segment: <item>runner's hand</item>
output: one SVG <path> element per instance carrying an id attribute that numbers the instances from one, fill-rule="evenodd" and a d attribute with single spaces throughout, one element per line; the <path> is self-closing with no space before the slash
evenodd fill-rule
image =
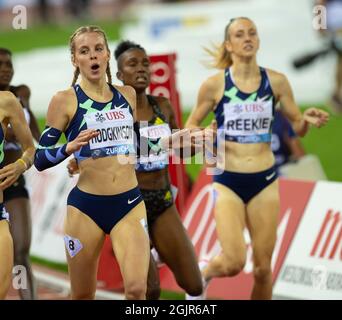
<path id="1" fill-rule="evenodd" d="M 78 164 L 75 158 L 71 159 L 70 159 L 68 164 L 67 167 L 70 178 L 71 177 L 76 174 L 79 174 L 79 169 Z"/>
<path id="2" fill-rule="evenodd" d="M 91 139 L 99 135 L 99 132 L 98 132 L 93 129 L 88 129 L 80 132 L 78 136 L 72 141 L 67 144 L 66 151 L 69 155 L 81 149 L 81 147 L 82 147 L 88 144 Z"/>
<path id="3" fill-rule="evenodd" d="M 322 127 L 322 126 L 326 125 L 329 120 L 329 114 L 326 112 L 322 110 L 315 108 L 308 108 L 310 109 L 306 109 L 303 114 L 304 121 L 318 128 Z"/>
<path id="4" fill-rule="evenodd" d="M 1 180 L 0 186 L 0 190 L 3 190 L 7 188 L 13 184 L 19 177 L 22 173 L 26 171 L 26 168 L 24 164 L 18 161 L 12 163 L 7 165 L 0 170 L 0 182 Z"/>

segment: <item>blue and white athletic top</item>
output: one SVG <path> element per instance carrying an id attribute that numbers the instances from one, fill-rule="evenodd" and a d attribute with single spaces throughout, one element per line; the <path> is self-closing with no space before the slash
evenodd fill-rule
<path id="1" fill-rule="evenodd" d="M 113 99 L 106 103 L 100 103 L 89 98 L 79 85 L 75 85 L 74 87 L 78 103 L 77 110 L 69 126 L 65 132 L 68 141 L 74 140 L 78 135 L 80 131 L 88 129 L 94 129 L 99 132 L 98 136 L 89 141 L 89 144 L 85 145 L 78 151 L 73 154 L 78 161 L 84 160 L 90 157 L 96 158 L 100 157 L 113 156 L 121 154 L 128 154 L 135 153 L 134 143 L 133 114 L 132 108 L 122 94 L 110 84 L 110 87 L 113 93 Z"/>
<path id="2" fill-rule="evenodd" d="M 232 75 L 231 68 L 225 70 L 225 87 L 224 94 L 214 111 L 217 123 L 218 129 L 223 129 L 225 140 L 230 141 L 247 144 L 248 143 L 257 143 L 270 142 L 272 135 L 272 125 L 275 109 L 275 98 L 266 72 L 264 68 L 260 67 L 261 78 L 261 82 L 258 90 L 251 94 L 247 94 L 239 90 L 234 83 Z"/>

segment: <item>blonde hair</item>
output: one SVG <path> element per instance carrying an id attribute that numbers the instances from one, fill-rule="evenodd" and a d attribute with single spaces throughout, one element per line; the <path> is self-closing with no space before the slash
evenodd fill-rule
<path id="1" fill-rule="evenodd" d="M 110 52 L 108 44 L 108 41 L 105 33 L 100 27 L 96 26 L 82 26 L 75 31 L 70 38 L 69 43 L 70 51 L 72 56 L 74 57 L 75 53 L 75 39 L 80 35 L 86 33 L 90 33 L 94 32 L 99 34 L 104 38 L 107 51 Z M 78 67 L 74 70 L 74 75 L 71 86 L 74 86 L 77 80 L 80 73 L 80 71 Z M 108 63 L 106 71 L 107 76 L 109 84 L 110 83 L 112 83 L 112 77 L 109 63 Z"/>
<path id="2" fill-rule="evenodd" d="M 229 22 L 225 28 L 224 35 L 224 41 L 219 45 L 216 44 L 212 44 L 212 50 L 211 48 L 207 48 L 205 47 L 204 49 L 213 59 L 214 60 L 206 64 L 210 66 L 210 67 L 220 69 L 225 69 L 230 67 L 233 63 L 231 55 L 226 48 L 225 42 L 230 39 L 229 38 L 229 29 L 232 23 L 237 20 L 241 19 L 245 19 L 251 21 L 253 21 L 252 20 L 246 17 L 238 17 L 236 18 L 232 18 Z"/>

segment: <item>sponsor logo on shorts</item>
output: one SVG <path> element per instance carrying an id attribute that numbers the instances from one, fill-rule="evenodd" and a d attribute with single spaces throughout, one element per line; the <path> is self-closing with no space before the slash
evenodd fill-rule
<path id="1" fill-rule="evenodd" d="M 269 181 L 270 180 L 275 176 L 276 172 L 273 172 L 273 173 L 267 176 L 266 175 L 266 180 Z"/>
<path id="2" fill-rule="evenodd" d="M 140 196 L 141 195 L 138 196 L 132 200 L 128 199 L 128 204 L 131 204 L 137 200 Z"/>

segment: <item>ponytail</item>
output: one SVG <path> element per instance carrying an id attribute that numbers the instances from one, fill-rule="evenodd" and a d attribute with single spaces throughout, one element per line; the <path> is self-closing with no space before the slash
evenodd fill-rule
<path id="1" fill-rule="evenodd" d="M 73 78 L 72 85 L 70 86 L 74 86 L 77 80 L 80 73 L 80 71 L 78 67 L 77 67 L 74 72 L 74 76 Z"/>

